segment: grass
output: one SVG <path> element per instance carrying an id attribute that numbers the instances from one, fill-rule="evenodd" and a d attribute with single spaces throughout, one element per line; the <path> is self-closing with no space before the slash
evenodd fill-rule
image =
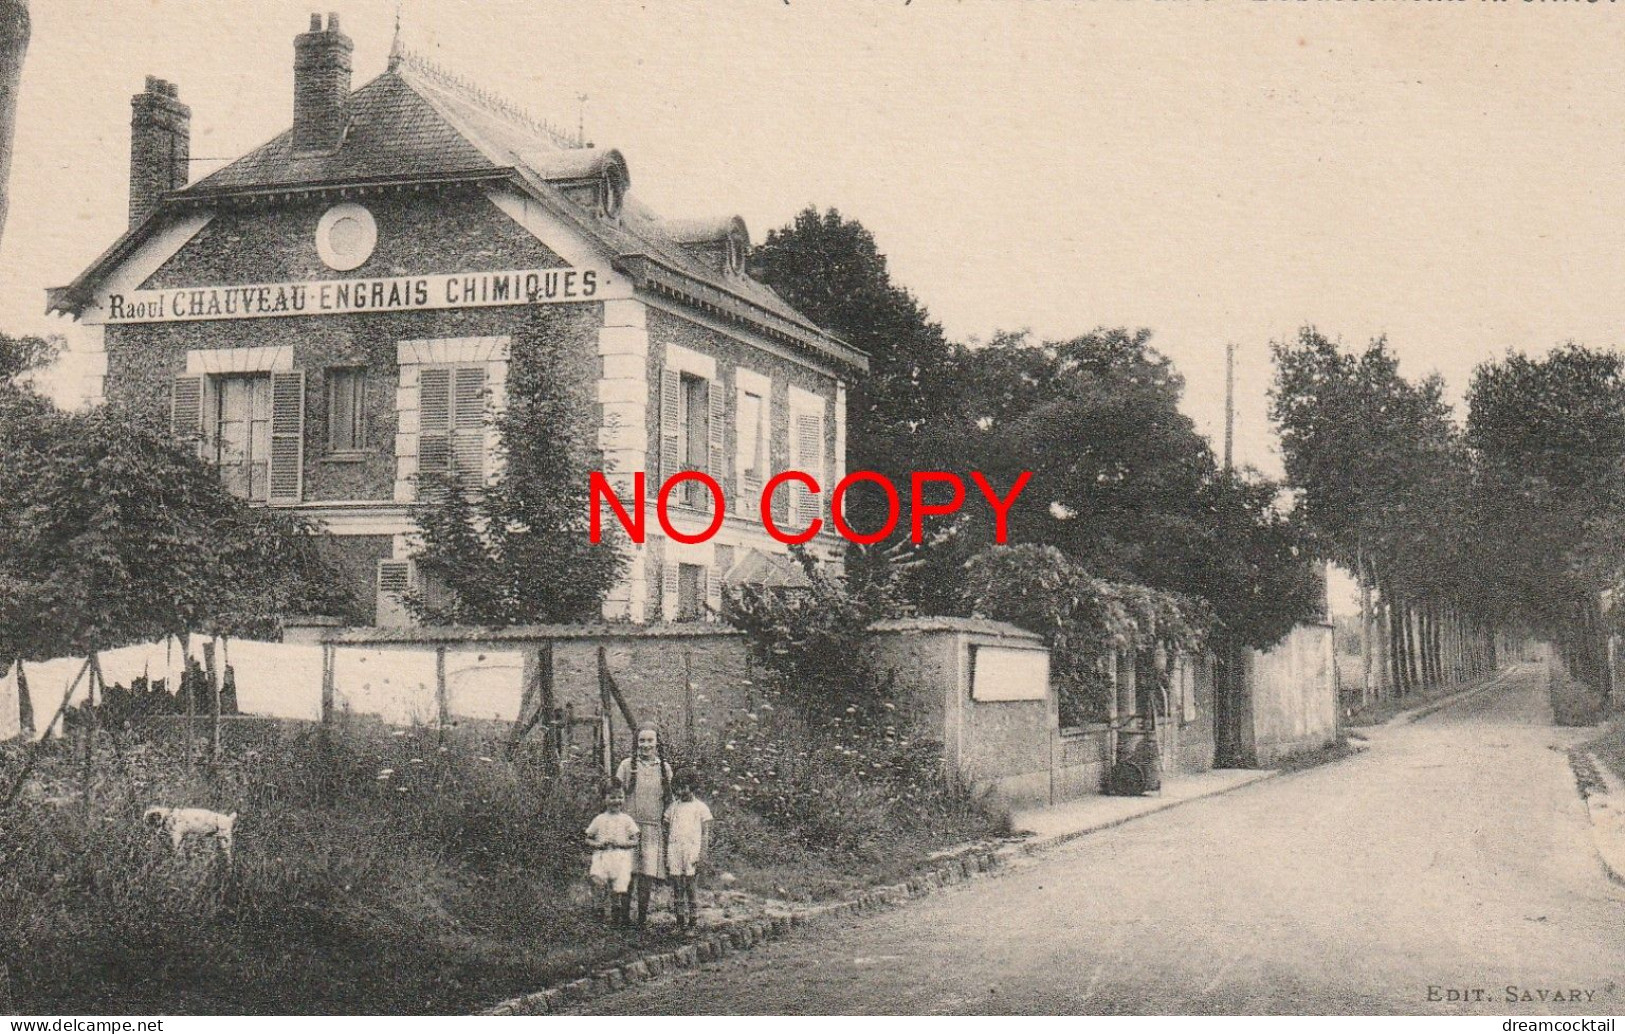
<path id="1" fill-rule="evenodd" d="M 1345 720 L 1345 726 L 1351 728 L 1369 727 L 1384 724 L 1400 713 L 1435 702 L 1470 688 L 1482 680 L 1452 682 L 1426 689 L 1420 689 L 1402 696 L 1395 696 L 1374 701 L 1365 707 L 1354 709 Z"/>
<path id="2" fill-rule="evenodd" d="M 605 929 L 585 905 L 586 854 L 580 833 L 598 807 L 602 785 L 598 769 L 582 763 L 557 776 L 532 752 L 509 759 L 491 732 L 448 735 L 352 722 L 328 730 L 277 722 L 236 728 L 219 767 L 187 764 L 178 742 L 129 730 L 99 737 L 90 811 L 81 806 L 81 758 L 75 737 L 49 746 L 18 804 L 0 816 L 0 1013 L 461 1014 L 580 975 L 664 939 Z M 816 901 L 867 884 L 893 881 L 937 848 L 997 831 L 986 819 L 965 808 L 914 807 L 915 821 L 898 821 L 897 810 L 845 814 L 854 835 L 839 845 L 812 845 L 796 830 L 735 805 L 724 795 L 710 801 L 718 818 L 713 871 L 732 870 L 736 890 L 763 896 Z M 238 811 L 237 858 L 229 869 L 201 848 L 179 856 L 140 822 L 142 809 L 152 804 Z M 0 787 L 8 786 L 23 761 L 20 745 L 0 747 Z"/>
<path id="3" fill-rule="evenodd" d="M 1601 694 L 1590 686 L 1559 671 L 1554 671 L 1550 691 L 1554 720 L 1556 725 L 1574 727 L 1595 725 L 1602 718 L 1605 703 Z"/>
<path id="4" fill-rule="evenodd" d="M 1599 763 L 1607 767 L 1618 780 L 1625 782 L 1625 728 L 1615 727 L 1596 738 L 1573 748 L 1570 755 L 1584 758 L 1588 754 L 1596 757 Z M 1597 780 L 1598 788 L 1602 788 L 1601 780 Z"/>

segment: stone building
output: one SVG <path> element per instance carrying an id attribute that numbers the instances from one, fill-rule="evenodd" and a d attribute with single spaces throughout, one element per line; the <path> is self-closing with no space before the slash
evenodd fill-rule
<path id="1" fill-rule="evenodd" d="M 727 493 L 727 521 L 710 541 L 691 545 L 664 538 L 654 518 L 605 614 L 645 621 L 703 617 L 726 581 L 783 578 L 785 547 L 767 536 L 754 510 L 764 481 L 781 469 L 807 470 L 826 488 L 844 475 L 846 379 L 866 370 L 866 357 L 799 314 L 743 269 L 751 239 L 741 218 L 662 220 L 637 202 L 624 156 L 572 137 L 395 45 L 385 73 L 352 91 L 352 43 L 333 14 L 295 39 L 292 128 L 197 183 L 188 183 L 190 112 L 173 84 L 153 78 L 132 102 L 130 229 L 69 286 L 49 291 L 50 310 L 77 318 L 95 340 L 89 402 L 117 399 L 167 414 L 176 433 L 194 439 L 233 493 L 310 517 L 327 532 L 324 546 L 381 624 L 404 622 L 398 594 L 413 583 L 411 507 L 420 473 L 453 473 L 474 489 L 495 474 L 491 413 L 505 404 L 510 371 L 547 351 L 555 375 L 589 396 L 605 470 L 630 500 L 631 472 L 647 471 L 651 503 L 660 480 L 679 470 L 707 470 Z M 710 524 L 707 493 L 678 497 L 673 524 L 689 534 Z M 786 488 L 773 503 L 788 529 L 804 527 L 818 501 Z M 821 535 L 811 548 L 834 556 L 837 540 Z"/>

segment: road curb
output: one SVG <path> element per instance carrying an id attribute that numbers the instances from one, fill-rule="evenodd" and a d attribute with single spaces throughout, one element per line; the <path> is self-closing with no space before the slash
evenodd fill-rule
<path id="1" fill-rule="evenodd" d="M 1578 789 L 1587 812 L 1594 848 L 1605 873 L 1614 883 L 1625 886 L 1625 784 L 1593 753 L 1575 748 L 1568 755 L 1576 776 Z M 1602 793 L 1589 789 L 1581 765 L 1589 769 L 1595 781 L 1604 786 Z"/>
<path id="2" fill-rule="evenodd" d="M 1260 769 L 1252 777 L 1193 796 L 1159 800 L 1153 805 L 1140 812 L 1103 821 L 1078 829 L 1040 839 L 1030 839 L 1020 843 L 1021 853 L 1038 854 L 1095 833 L 1118 827 L 1141 818 L 1193 802 L 1223 795 L 1285 774 L 1282 770 L 1270 769 Z"/>

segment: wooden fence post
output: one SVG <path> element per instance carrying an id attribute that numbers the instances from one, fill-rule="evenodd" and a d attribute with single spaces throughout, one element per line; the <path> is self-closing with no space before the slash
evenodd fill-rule
<path id="1" fill-rule="evenodd" d="M 183 744 L 185 753 L 185 771 L 190 774 L 193 761 L 193 725 L 195 717 L 195 705 L 190 666 L 190 632 L 183 632 L 180 637 L 181 649 L 181 674 L 179 682 L 180 692 L 184 695 L 185 716 Z"/>
<path id="2" fill-rule="evenodd" d="M 88 657 L 76 677 L 69 685 L 55 714 L 45 728 L 39 739 L 32 741 L 27 758 L 12 783 L 4 800 L 0 802 L 0 809 L 9 808 L 15 801 L 38 759 L 41 749 L 41 743 L 58 721 L 62 719 L 71 701 L 71 695 L 90 668 L 91 663 Z"/>
<path id="3" fill-rule="evenodd" d="M 210 715 L 211 721 L 209 741 L 209 755 L 211 764 L 217 764 L 220 756 L 221 715 L 219 670 L 216 660 L 216 640 L 211 640 L 203 645 L 205 669 L 210 695 Z"/>
<path id="4" fill-rule="evenodd" d="M 697 742 L 696 723 L 696 692 L 693 680 L 691 651 L 685 650 L 683 654 L 685 735 L 689 749 L 693 750 Z"/>
<path id="5" fill-rule="evenodd" d="M 97 686 L 102 680 L 97 652 L 92 650 L 87 660 L 87 699 L 85 709 L 85 721 L 82 733 L 84 740 L 82 767 L 82 799 L 87 822 L 90 816 L 92 800 L 92 785 L 94 773 L 94 757 L 95 735 L 98 723 L 96 714 Z M 105 685 L 103 684 L 102 698 L 105 703 Z"/>
<path id="6" fill-rule="evenodd" d="M 440 741 L 443 743 L 446 729 L 450 720 L 450 712 L 446 673 L 446 660 L 447 648 L 443 645 L 436 647 L 436 702 Z"/>
<path id="7" fill-rule="evenodd" d="M 606 774 L 613 777 L 614 773 L 614 731 L 611 698 L 609 688 L 609 676 L 606 651 L 602 645 L 597 648 L 597 662 L 600 697 L 600 708 L 603 744 L 602 750 Z"/>
<path id="8" fill-rule="evenodd" d="M 35 718 L 23 659 L 19 656 L 15 662 L 19 701 L 19 719 L 20 731 L 28 742 L 32 742 L 35 729 Z"/>

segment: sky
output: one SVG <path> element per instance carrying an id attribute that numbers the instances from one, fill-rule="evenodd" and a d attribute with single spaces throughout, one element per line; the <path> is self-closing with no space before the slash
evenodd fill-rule
<path id="1" fill-rule="evenodd" d="M 635 194 L 664 216 L 742 214 L 757 241 L 808 204 L 836 208 L 872 229 L 895 275 L 958 340 L 984 339 L 1004 329 L 1062 338 L 1105 325 L 1146 326 L 1188 380 L 1187 411 L 1216 442 L 1223 429 L 1224 344 L 1237 344 L 1237 461 L 1280 471 L 1267 419 L 1268 345 L 1308 323 L 1352 345 L 1385 333 L 1410 376 L 1439 370 L 1458 399 L 1475 364 L 1515 349 L 1539 353 L 1567 339 L 1612 348 L 1625 315 L 1625 4 L 1504 0 L 983 0 L 643 0 L 321 0 L 354 39 L 357 86 L 383 70 L 398 10 L 407 46 L 558 123 L 584 121 L 588 138 L 627 156 Z M 34 34 L 24 74 L 9 220 L 0 249 L 0 329 L 74 335 L 71 322 L 44 315 L 44 289 L 74 277 L 126 227 L 129 101 L 149 73 L 175 81 L 191 110 L 195 177 L 279 134 L 291 120 L 292 42 L 317 4 L 266 0 L 33 0 Z"/>

